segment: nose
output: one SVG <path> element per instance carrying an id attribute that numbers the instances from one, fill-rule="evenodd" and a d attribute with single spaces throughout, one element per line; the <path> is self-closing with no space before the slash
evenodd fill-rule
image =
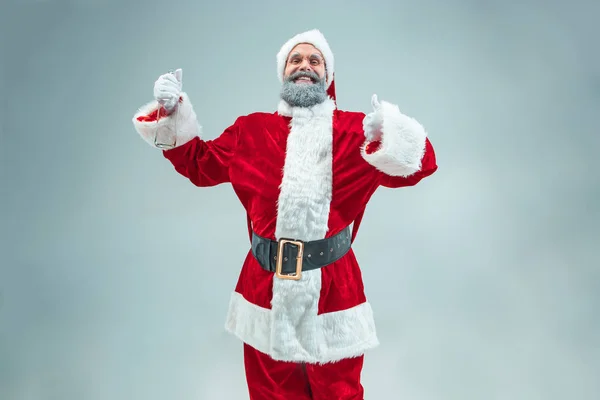
<path id="1" fill-rule="evenodd" d="M 308 60 L 304 59 L 301 64 L 299 69 L 303 71 L 310 71 L 312 70 L 310 62 Z"/>

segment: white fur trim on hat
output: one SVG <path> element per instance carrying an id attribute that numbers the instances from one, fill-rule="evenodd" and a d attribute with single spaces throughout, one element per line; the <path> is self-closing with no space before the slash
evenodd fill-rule
<path id="1" fill-rule="evenodd" d="M 287 59 L 290 52 L 295 46 L 301 43 L 309 43 L 321 51 L 325 60 L 327 75 L 327 86 L 328 88 L 333 79 L 334 71 L 334 57 L 328 43 L 322 33 L 318 29 L 313 29 L 296 35 L 287 41 L 281 48 L 277 56 L 277 67 L 278 77 L 281 83 L 283 83 L 283 77 Z"/>

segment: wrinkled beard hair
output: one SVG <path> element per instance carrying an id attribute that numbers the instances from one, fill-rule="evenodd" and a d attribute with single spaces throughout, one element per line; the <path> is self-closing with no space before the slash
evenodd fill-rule
<path id="1" fill-rule="evenodd" d="M 292 107 L 310 107 L 323 102 L 327 99 L 326 84 L 326 80 L 324 76 L 321 80 L 316 73 L 312 72 L 299 71 L 292 74 L 284 81 L 281 90 L 280 97 Z M 301 83 L 297 85 L 294 81 L 301 77 L 308 77 L 313 80 L 313 84 Z"/>

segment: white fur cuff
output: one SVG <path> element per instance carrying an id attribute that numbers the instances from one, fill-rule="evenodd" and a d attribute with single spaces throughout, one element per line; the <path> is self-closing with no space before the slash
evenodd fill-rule
<path id="1" fill-rule="evenodd" d="M 367 153 L 366 149 L 368 142 L 361 149 L 364 159 L 379 170 L 391 176 L 410 176 L 421 169 L 421 161 L 425 151 L 427 134 L 424 128 L 419 122 L 412 118 L 401 113 L 398 106 L 381 100 L 381 111 L 383 119 L 382 130 L 381 145 L 378 150 L 370 154 Z"/>
<path id="2" fill-rule="evenodd" d="M 156 148 L 154 141 L 157 134 L 171 141 L 175 135 L 175 146 L 180 146 L 188 142 L 195 137 L 201 135 L 201 127 L 198 123 L 196 114 L 190 101 L 186 93 L 181 94 L 182 99 L 173 113 L 167 116 L 163 116 L 157 121 L 156 116 L 159 106 L 158 102 L 153 101 L 142 106 L 135 114 L 132 120 L 136 130 L 147 143 Z"/>

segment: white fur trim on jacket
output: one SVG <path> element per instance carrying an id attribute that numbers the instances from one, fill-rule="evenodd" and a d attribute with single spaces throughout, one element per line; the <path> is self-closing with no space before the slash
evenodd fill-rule
<path id="1" fill-rule="evenodd" d="M 324 364 L 362 355 L 368 350 L 380 346 L 376 331 L 371 303 L 366 302 L 346 310 L 315 315 L 310 315 L 309 320 L 315 336 L 302 337 L 304 341 L 313 343 L 315 348 L 308 352 L 300 346 L 295 337 L 289 335 L 287 331 L 280 332 L 274 327 L 273 318 L 278 315 L 272 310 L 260 307 L 247 301 L 241 294 L 234 292 L 231 296 L 226 325 L 227 331 L 261 352 L 268 354 L 275 360 Z M 278 344 L 286 343 L 286 340 L 292 340 L 294 345 L 287 349 L 278 348 Z M 281 314 L 279 318 L 284 318 L 286 314 Z"/>
<path id="2" fill-rule="evenodd" d="M 281 48 L 277 55 L 277 71 L 280 82 L 283 83 L 283 77 L 287 59 L 291 50 L 297 45 L 301 43 L 309 43 L 321 51 L 325 60 L 327 75 L 327 86 L 328 88 L 333 79 L 334 71 L 334 55 L 327 41 L 322 33 L 316 29 L 315 29 L 300 33 L 289 39 Z"/>
<path id="3" fill-rule="evenodd" d="M 379 149 L 371 154 L 367 154 L 366 149 L 368 142 L 363 145 L 361 152 L 365 160 L 382 172 L 391 176 L 410 176 L 421 169 L 421 161 L 425 151 L 427 133 L 422 125 L 415 119 L 401 113 L 398 106 L 381 100 L 382 128 L 381 145 Z"/>
<path id="4" fill-rule="evenodd" d="M 318 309 L 322 283 L 322 269 L 303 272 L 301 279 L 296 281 L 273 278 L 271 309 L 262 308 L 250 303 L 240 294 L 234 293 L 229 308 L 226 329 L 247 343 L 278 360 L 301 362 L 322 363 L 357 356 L 378 344 L 370 305 L 366 303 L 331 313 L 319 314 Z M 333 128 L 332 124 L 335 104 L 331 98 L 310 108 L 280 106 L 280 111 L 292 116 L 287 142 L 285 161 L 277 206 L 275 238 L 291 238 L 307 241 L 323 239 L 327 235 L 332 191 Z"/>
<path id="5" fill-rule="evenodd" d="M 187 94 L 182 92 L 181 96 L 182 100 L 174 112 L 170 115 L 161 117 L 158 121 L 140 121 L 138 117 L 148 116 L 157 110 L 159 106 L 158 102 L 153 101 L 142 106 L 134 115 L 132 120 L 136 130 L 147 143 L 156 148 L 154 141 L 155 135 L 161 130 L 160 134 L 164 134 L 168 137 L 176 136 L 176 146 L 180 146 L 186 143 L 195 137 L 201 135 L 201 127 L 198 123 L 196 114 Z"/>

